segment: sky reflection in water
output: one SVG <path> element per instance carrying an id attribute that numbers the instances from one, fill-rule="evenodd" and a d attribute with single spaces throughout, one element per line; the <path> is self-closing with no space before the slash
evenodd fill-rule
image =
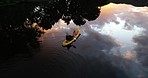
<path id="1" fill-rule="evenodd" d="M 70 24 L 70 25 L 67 26 L 64 22 L 65 21 L 60 20 L 56 25 L 55 23 L 55 27 L 48 31 L 62 30 L 61 31 L 72 33 L 68 30 L 71 29 L 80 28 L 82 30 L 82 34 L 83 36 L 87 36 L 87 34 L 88 34 L 86 30 L 89 29 L 91 29 L 91 31 L 94 31 L 98 33 L 99 34 L 106 35 L 112 37 L 119 46 L 117 47 L 112 48 L 112 52 L 120 51 L 123 56 L 130 52 L 135 55 L 135 54 L 134 50 L 137 44 L 133 41 L 133 37 L 143 34 L 143 31 L 146 31 L 145 26 L 139 26 L 139 23 L 143 24 L 148 25 L 146 21 L 144 20 L 146 22 L 139 22 L 138 24 L 132 23 L 133 20 L 137 20 L 136 19 L 131 19 L 131 18 L 136 17 L 136 18 L 140 17 L 135 14 L 139 13 L 145 16 L 146 19 L 148 17 L 147 12 L 148 14 L 148 8 L 146 7 L 135 7 L 131 5 L 121 4 L 116 4 L 110 3 L 110 4 L 103 7 L 102 7 L 100 16 L 94 21 L 87 22 L 84 26 L 79 27 L 73 24 L 72 20 Z M 137 19 L 138 20 L 142 20 L 143 19 Z M 131 16 L 126 16 L 126 15 L 130 15 Z M 53 32 L 52 35 L 53 37 Z M 130 18 L 131 20 L 129 20 Z M 133 57 L 132 55 L 131 57 Z"/>
<path id="2" fill-rule="evenodd" d="M 125 73 L 127 71 L 133 74 L 133 75 L 137 74 L 138 75 L 132 77 L 143 78 L 144 78 L 148 77 L 147 75 L 145 76 L 142 75 L 144 74 L 140 74 L 144 71 L 142 70 L 140 64 L 146 67 L 148 67 L 148 61 L 147 63 L 148 56 L 148 52 L 147 54 L 148 48 L 148 42 L 146 42 L 148 38 L 148 34 L 147 36 L 148 30 L 148 18 L 148 7 L 135 7 L 131 5 L 121 4 L 115 4 L 111 3 L 101 8 L 101 13 L 99 17 L 96 20 L 87 22 L 87 23 L 82 26 L 77 26 L 71 21 L 70 25 L 67 26 L 64 22 L 65 21 L 59 20 L 59 21 L 52 29 L 47 31 L 47 35 L 45 35 L 45 39 L 46 38 L 50 35 L 50 36 L 52 39 L 49 38 L 47 39 L 48 41 L 45 41 L 48 45 L 53 46 L 52 44 L 48 44 L 48 42 L 49 40 L 55 43 L 57 43 L 53 45 L 59 47 L 61 46 L 59 45 L 65 37 L 65 32 L 72 33 L 73 30 L 77 28 L 80 28 L 82 32 L 80 33 L 82 34 L 75 44 L 78 48 L 75 49 L 71 48 L 71 51 L 81 53 L 84 55 L 91 51 L 103 51 L 108 54 L 113 55 L 120 57 L 124 59 L 133 61 L 138 64 L 139 64 L 139 66 L 134 64 L 128 63 L 125 64 L 125 67 L 130 67 L 130 72 L 128 69 L 124 69 Z M 96 57 L 97 55 L 95 52 L 94 55 L 89 53 L 90 57 L 91 55 Z M 147 72 L 147 69 L 144 70 L 145 71 L 146 70 Z M 58 40 L 55 39 L 58 38 Z"/>

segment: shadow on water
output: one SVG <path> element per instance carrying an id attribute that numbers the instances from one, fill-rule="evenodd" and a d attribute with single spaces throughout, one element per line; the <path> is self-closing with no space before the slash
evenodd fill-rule
<path id="1" fill-rule="evenodd" d="M 23 53 L 25 54 L 28 53 L 26 54 L 30 53 L 29 50 L 29 48 L 38 48 L 39 46 L 39 42 L 36 40 L 38 40 L 37 37 L 40 33 L 38 31 L 37 33 L 35 29 L 27 29 L 22 27 L 22 29 L 20 26 L 20 30 L 18 27 L 17 29 L 14 27 L 9 26 L 11 27 L 7 29 L 7 26 L 4 27 L 6 28 L 4 28 L 0 31 L 1 33 L 0 32 L 1 36 L 1 41 L 0 39 L 1 47 L 0 58 L 2 59 L 6 59 L 14 55 L 15 54 L 20 53 L 24 54 Z"/>
<path id="2" fill-rule="evenodd" d="M 72 48 L 76 48 L 76 46 L 72 44 L 68 45 L 66 47 L 69 51 L 72 46 Z"/>
<path id="3" fill-rule="evenodd" d="M 40 43 L 37 38 L 41 36 L 41 32 L 36 30 L 37 29 L 31 28 L 29 28 L 29 29 L 22 26 L 18 27 L 10 26 L 2 26 L 2 28 L 0 30 L 0 36 L 1 34 L 0 41 L 1 45 L 0 46 L 0 72 L 6 71 L 16 66 L 17 62 L 29 60 L 31 60 L 33 56 L 34 51 L 35 52 L 39 52 L 34 50 L 34 49 L 38 49 L 40 47 Z"/>
<path id="4" fill-rule="evenodd" d="M 1 15 L 0 22 L 0 44 L 1 42 L 0 47 L 0 63 L 6 61 L 4 60 L 8 60 L 10 58 L 15 57 L 15 55 L 20 55 L 27 58 L 32 56 L 32 52 L 31 54 L 30 49 L 37 48 L 39 48 L 39 43 L 38 38 L 41 36 L 42 32 L 35 28 L 31 27 L 25 27 L 24 24 L 25 21 L 27 16 L 31 16 L 30 14 L 34 7 L 35 7 L 36 3 L 27 3 L 19 1 L 14 1 L 13 4 L 8 1 L 0 1 L 1 3 L 0 8 L 1 12 L 0 17 Z M 3 2 L 3 6 L 2 4 Z"/>

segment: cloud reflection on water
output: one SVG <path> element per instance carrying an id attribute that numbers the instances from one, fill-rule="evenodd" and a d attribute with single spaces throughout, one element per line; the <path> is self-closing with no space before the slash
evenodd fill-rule
<path id="1" fill-rule="evenodd" d="M 128 75 L 131 75 L 131 78 L 137 78 L 141 77 L 144 78 L 148 77 L 147 75 L 144 75 L 144 73 L 148 73 L 143 71 L 141 64 L 147 67 L 148 65 L 147 58 L 148 60 L 148 52 L 147 54 L 148 48 L 148 43 L 147 41 L 148 37 L 147 32 L 148 34 L 148 18 L 148 7 L 135 7 L 131 5 L 121 4 L 116 4 L 110 3 L 110 4 L 103 7 L 102 7 L 100 16 L 95 20 L 93 21 L 88 22 L 82 26 L 76 26 L 71 20 L 71 23 L 67 26 L 61 19 L 55 26 L 47 33 L 48 37 L 50 35 L 55 37 L 53 38 L 58 38 L 61 43 L 64 38 L 65 38 L 65 32 L 69 32 L 70 33 L 76 28 L 80 28 L 82 32 L 82 34 L 78 40 L 73 44 L 79 47 L 75 49 L 71 48 L 71 51 L 78 53 L 85 56 L 94 57 L 100 58 L 99 53 L 99 51 L 102 51 L 107 54 L 111 55 L 111 57 L 113 64 L 118 67 L 125 71 Z M 116 56 L 124 59 L 129 61 L 125 61 L 121 59 L 117 59 L 113 56 Z M 60 44 L 60 42 L 57 43 L 55 39 L 54 40 L 50 39 L 52 41 L 57 45 Z M 64 35 L 63 37 L 60 36 Z"/>

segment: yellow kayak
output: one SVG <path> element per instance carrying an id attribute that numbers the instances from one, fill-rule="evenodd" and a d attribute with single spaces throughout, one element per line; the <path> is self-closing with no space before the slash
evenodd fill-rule
<path id="1" fill-rule="evenodd" d="M 76 40 L 80 35 L 80 29 L 76 29 L 78 30 L 75 30 L 76 34 L 71 41 L 69 41 L 65 39 L 62 44 L 63 47 L 67 47 L 65 46 L 72 44 L 75 40 L 76 42 Z"/>

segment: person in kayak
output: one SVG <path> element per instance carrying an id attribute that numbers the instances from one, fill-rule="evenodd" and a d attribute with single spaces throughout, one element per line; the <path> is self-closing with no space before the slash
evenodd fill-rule
<path id="1" fill-rule="evenodd" d="M 70 36 L 66 31 L 66 39 L 67 41 L 71 41 L 74 37 L 75 35 L 76 37 L 76 33 L 74 29 L 72 36 L 71 34 Z"/>
<path id="2" fill-rule="evenodd" d="M 72 40 L 74 36 L 70 35 L 67 33 L 66 34 L 66 39 L 67 41 L 71 41 Z"/>
<path id="3" fill-rule="evenodd" d="M 75 40 L 77 39 L 73 37 L 77 35 L 76 34 L 75 30 L 74 30 L 72 35 L 69 35 L 66 31 L 66 38 L 67 42 L 73 40 L 71 39 L 75 39 Z M 66 46 L 68 50 L 72 47 L 76 48 L 77 47 L 71 44 L 70 44 Z"/>

